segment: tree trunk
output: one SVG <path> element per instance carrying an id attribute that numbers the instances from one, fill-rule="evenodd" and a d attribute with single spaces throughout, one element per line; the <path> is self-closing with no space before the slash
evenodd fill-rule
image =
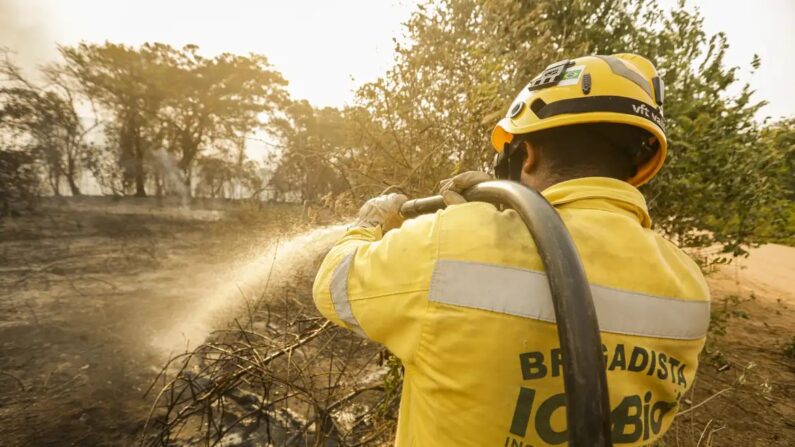
<path id="1" fill-rule="evenodd" d="M 82 194 L 79 188 L 74 179 L 73 175 L 67 175 L 67 179 L 70 189 L 72 196 L 81 196 Z"/>
<path id="2" fill-rule="evenodd" d="M 82 194 L 77 184 L 75 179 L 76 175 L 75 168 L 73 161 L 69 159 L 66 175 L 65 174 L 72 196 L 81 196 Z"/>
<path id="3" fill-rule="evenodd" d="M 53 192 L 54 196 L 59 197 L 61 196 L 60 191 L 60 177 L 58 168 L 50 165 L 48 179 Z"/>
<path id="4" fill-rule="evenodd" d="M 67 149 L 67 167 L 65 174 L 72 196 L 78 196 L 82 195 L 80 191 L 76 181 L 77 173 L 77 168 L 75 160 L 74 155 L 71 151 Z"/>
<path id="5" fill-rule="evenodd" d="M 185 198 L 192 198 L 192 170 L 190 166 L 188 166 L 183 169 L 184 176 L 185 194 Z"/>
<path id="6" fill-rule="evenodd" d="M 136 191 L 135 196 L 140 197 L 146 197 L 145 184 L 144 157 L 143 151 L 141 147 L 141 142 L 139 137 L 135 144 L 135 177 Z"/>

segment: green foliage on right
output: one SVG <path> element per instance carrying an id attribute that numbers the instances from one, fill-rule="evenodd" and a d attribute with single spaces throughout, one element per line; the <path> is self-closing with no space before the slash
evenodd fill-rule
<path id="1" fill-rule="evenodd" d="M 792 122 L 761 127 L 753 118 L 763 104 L 755 101 L 748 85 L 733 96 L 737 68 L 726 68 L 724 58 L 728 45 L 724 35 L 706 36 L 701 17 L 681 3 L 666 13 L 652 0 L 548 0 L 528 3 L 505 0 L 445 0 L 423 3 L 406 24 L 406 44 L 398 44 L 395 65 L 383 77 L 359 88 L 357 104 L 343 111 L 345 142 L 308 153 L 314 160 L 341 168 L 350 197 L 376 194 L 395 184 L 411 196 L 430 194 L 441 179 L 468 169 L 486 169 L 494 155 L 488 144 L 490 131 L 521 87 L 551 62 L 588 54 L 639 53 L 651 59 L 659 68 L 667 87 L 665 108 L 670 138 L 669 158 L 660 175 L 644 188 L 657 228 L 684 247 L 707 248 L 725 255 L 742 255 L 749 246 L 766 241 L 787 239 L 793 230 L 786 226 L 792 187 Z M 308 155 L 300 140 L 285 138 L 281 171 L 289 171 L 298 151 Z M 301 128 L 304 141 L 320 137 L 307 128 Z M 319 190 L 305 200 L 319 197 L 325 192 Z M 758 57 L 751 63 L 758 68 Z"/>
<path id="2" fill-rule="evenodd" d="M 784 193 L 786 200 L 775 202 L 775 208 L 769 210 L 774 220 L 768 224 L 762 223 L 759 233 L 763 239 L 795 247 L 795 117 L 774 123 L 763 128 L 760 135 L 762 144 L 770 148 L 772 155 L 776 159 L 775 168 L 770 174 L 777 180 L 776 184 L 780 189 L 782 182 L 784 187 Z M 782 233 L 781 225 L 785 227 Z"/>

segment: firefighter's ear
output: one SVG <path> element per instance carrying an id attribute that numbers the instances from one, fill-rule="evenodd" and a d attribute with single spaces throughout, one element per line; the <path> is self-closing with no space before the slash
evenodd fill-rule
<path id="1" fill-rule="evenodd" d="M 538 156 L 535 150 L 528 140 L 523 143 L 523 148 L 526 152 L 526 157 L 525 155 L 522 170 L 523 174 L 531 174 L 536 167 L 538 160 Z"/>

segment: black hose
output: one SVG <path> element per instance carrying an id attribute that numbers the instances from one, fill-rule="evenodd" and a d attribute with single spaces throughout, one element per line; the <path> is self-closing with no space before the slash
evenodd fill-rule
<path id="1" fill-rule="evenodd" d="M 546 272 L 552 296 L 562 354 L 569 446 L 579 447 L 612 446 L 609 397 L 599 328 L 589 285 L 577 251 L 569 233 L 559 215 L 541 194 L 516 182 L 504 181 L 489 181 L 477 185 L 465 191 L 463 195 L 468 201 L 481 201 L 512 208 L 519 214 L 534 240 Z M 407 201 L 401 208 L 401 214 L 406 218 L 436 211 L 445 207 L 441 196 Z"/>

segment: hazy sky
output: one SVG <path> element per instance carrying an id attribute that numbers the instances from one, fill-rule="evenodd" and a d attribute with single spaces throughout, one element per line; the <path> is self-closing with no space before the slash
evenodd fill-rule
<path id="1" fill-rule="evenodd" d="M 289 90 L 295 97 L 308 99 L 315 105 L 341 106 L 352 98 L 352 92 L 360 84 L 375 79 L 390 66 L 394 45 L 392 38 L 401 34 L 401 24 L 407 20 L 416 4 L 416 0 L 350 0 L 334 1 L 312 0 L 219 0 L 139 0 L 131 1 L 109 0 L 0 0 L 0 45 L 17 50 L 19 60 L 27 66 L 56 57 L 55 42 L 70 45 L 82 40 L 100 42 L 107 40 L 137 45 L 149 41 L 158 41 L 180 46 L 190 43 L 197 44 L 205 56 L 225 51 L 244 54 L 254 52 L 266 55 L 270 61 L 290 82 Z"/>
<path id="2" fill-rule="evenodd" d="M 223 51 L 241 53 L 254 52 L 266 55 L 290 82 L 289 90 L 294 97 L 308 99 L 315 105 L 339 106 L 351 101 L 356 87 L 379 76 L 390 66 L 395 37 L 401 34 L 402 26 L 415 6 L 417 0 L 221 0 L 217 1 L 187 0 L 0 0 L 0 44 L 18 52 L 17 60 L 28 68 L 56 57 L 55 43 L 74 44 L 82 40 L 100 42 L 106 40 L 137 45 L 146 41 L 159 41 L 178 46 L 189 43 L 199 44 L 204 54 L 210 55 Z M 755 51 L 762 57 L 763 66 L 753 75 L 744 69 L 741 75 L 759 92 L 759 98 L 771 101 L 762 115 L 795 116 L 795 85 L 793 81 L 795 33 L 795 0 L 690 0 L 704 12 L 707 32 L 726 31 L 731 45 L 728 64 L 748 67 Z M 661 0 L 664 5 L 674 4 L 676 0 Z"/>

